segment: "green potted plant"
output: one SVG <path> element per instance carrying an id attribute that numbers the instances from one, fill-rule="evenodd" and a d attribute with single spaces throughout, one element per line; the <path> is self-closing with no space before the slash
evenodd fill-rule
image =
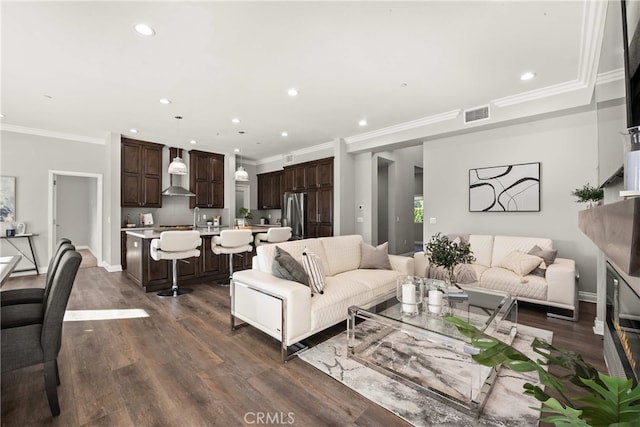
<path id="1" fill-rule="evenodd" d="M 456 265 L 470 263 L 475 260 L 469 243 L 463 242 L 459 243 L 451 240 L 445 235 L 439 232 L 430 238 L 432 239 L 424 246 L 425 254 L 429 259 L 430 264 L 444 267 L 447 271 L 448 284 L 455 283 L 454 269 Z"/>
<path id="2" fill-rule="evenodd" d="M 249 224 L 249 220 L 253 219 L 253 216 L 249 209 L 245 208 L 246 207 L 241 207 L 238 212 L 240 218 L 242 218 L 243 224 L 241 224 L 242 226 L 247 225 Z"/>
<path id="3" fill-rule="evenodd" d="M 591 207 L 596 205 L 603 199 L 604 195 L 604 189 L 594 187 L 587 183 L 582 188 L 578 188 L 572 191 L 572 195 L 578 197 L 577 203 L 588 203 L 588 206 Z"/>
<path id="4" fill-rule="evenodd" d="M 554 346 L 536 337 L 531 346 L 543 359 L 532 360 L 523 353 L 499 340 L 484 333 L 468 323 L 456 317 L 446 317 L 445 320 L 455 325 L 462 334 L 470 339 L 473 346 L 481 350 L 471 358 L 483 366 L 495 367 L 502 364 L 517 372 L 526 372 L 537 371 L 540 382 L 546 389 L 530 383 L 523 384 L 524 394 L 534 397 L 543 404 L 540 411 L 550 415 L 539 421 L 551 423 L 557 426 L 585 427 L 594 426 L 640 426 L 640 384 L 633 387 L 633 380 L 611 377 L 600 372 L 583 360 L 582 356 L 574 352 Z M 584 395 L 572 398 L 568 395 L 569 384 L 579 387 Z M 546 369 L 551 366 L 563 368 L 563 375 L 555 374 Z M 551 397 L 547 392 L 551 392 L 558 397 Z"/>

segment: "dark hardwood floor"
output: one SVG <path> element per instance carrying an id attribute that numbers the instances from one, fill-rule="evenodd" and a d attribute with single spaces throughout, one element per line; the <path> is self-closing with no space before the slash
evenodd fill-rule
<path id="1" fill-rule="evenodd" d="M 65 322 L 59 362 L 61 384 L 58 389 L 62 414 L 56 418 L 51 417 L 45 393 L 42 366 L 36 366 L 2 374 L 1 395 L 1 425 L 7 426 L 53 425 L 66 426 L 235 426 L 259 424 L 256 417 L 271 416 L 271 424 L 290 424 L 302 426 L 403 426 L 405 422 L 296 358 L 285 364 L 281 363 L 278 343 L 250 326 L 232 332 L 229 328 L 229 288 L 204 283 L 191 286 L 193 293 L 175 298 L 160 298 L 154 293 L 146 294 L 121 273 L 108 273 L 100 267 L 80 268 L 67 310 L 143 309 L 150 316 L 141 318 Z M 554 330 L 554 343 L 580 352 L 599 369 L 606 370 L 602 356 L 602 338 L 592 333 L 595 306 L 583 303 L 580 323 L 547 319 L 545 313 L 534 306 L 519 306 L 519 323 Z M 11 278 L 1 289 L 42 285 L 44 276 Z M 344 329 L 342 324 L 309 339 L 313 343 L 317 343 Z"/>

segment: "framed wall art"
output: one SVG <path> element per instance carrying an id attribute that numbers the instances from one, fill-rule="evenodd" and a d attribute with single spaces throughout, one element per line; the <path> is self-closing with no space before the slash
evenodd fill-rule
<path id="1" fill-rule="evenodd" d="M 16 218 L 15 204 L 16 198 L 16 178 L 11 176 L 0 176 L 0 222 L 14 222 Z"/>
<path id="2" fill-rule="evenodd" d="M 481 168 L 469 169 L 469 212 L 535 212 L 540 211 L 540 163 L 531 163 Z"/>

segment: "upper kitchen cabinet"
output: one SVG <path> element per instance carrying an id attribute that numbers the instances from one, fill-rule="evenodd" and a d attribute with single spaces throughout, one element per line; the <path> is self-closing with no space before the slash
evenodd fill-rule
<path id="1" fill-rule="evenodd" d="M 266 173 L 257 175 L 258 185 L 258 209 L 281 209 L 283 189 L 284 174 L 283 171 L 276 171 L 274 172 Z"/>
<path id="2" fill-rule="evenodd" d="M 302 192 L 313 189 L 322 188 L 333 188 L 333 157 L 322 159 L 284 167 L 284 191 L 295 192 Z"/>
<path id="3" fill-rule="evenodd" d="M 121 207 L 162 207 L 162 153 L 163 145 L 144 141 L 122 138 L 121 143 Z"/>
<path id="4" fill-rule="evenodd" d="M 190 191 L 194 193 L 195 197 L 190 197 L 190 208 L 224 208 L 224 155 L 194 150 L 189 151 L 190 159 L 189 163 L 190 167 Z"/>

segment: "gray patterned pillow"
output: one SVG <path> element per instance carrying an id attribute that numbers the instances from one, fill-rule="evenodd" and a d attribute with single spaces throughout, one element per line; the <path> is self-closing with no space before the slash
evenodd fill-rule
<path id="1" fill-rule="evenodd" d="M 363 242 L 361 242 L 361 259 L 359 267 L 361 269 L 382 269 L 391 270 L 392 268 L 389 260 L 388 251 L 388 241 L 376 247 L 374 247 Z"/>
<path id="2" fill-rule="evenodd" d="M 303 284 L 309 287 L 309 277 L 300 263 L 293 258 L 291 254 L 277 246 L 276 247 L 276 253 L 272 265 L 273 275 L 280 278 L 287 280 L 295 281 Z"/>

